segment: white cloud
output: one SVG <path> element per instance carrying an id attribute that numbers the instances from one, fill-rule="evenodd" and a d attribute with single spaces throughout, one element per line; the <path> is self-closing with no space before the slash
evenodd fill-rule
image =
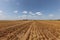
<path id="1" fill-rule="evenodd" d="M 0 15 L 1 17 L 4 13 L 1 9 L 0 11 Z"/>
<path id="2" fill-rule="evenodd" d="M 2 14 L 0 14 L 0 19 L 5 19 L 6 16 Z"/>
<path id="3" fill-rule="evenodd" d="M 20 20 L 25 19 L 38 19 L 36 20 L 41 19 L 53 19 L 54 17 L 54 15 L 53 14 L 45 15 L 44 15 L 40 12 L 35 12 L 35 13 L 31 11 L 30 12 L 26 11 L 21 12 L 24 14 L 16 16 L 14 15 L 9 15 L 5 14 L 5 12 L 1 10 L 0 11 L 0 21 L 2 19 L 6 19 L 13 20 L 14 19 L 15 20 L 22 19 Z M 17 9 L 16 11 L 13 11 L 13 13 L 18 13 Z M 28 14 L 27 15 L 27 13 L 28 13 Z M 44 16 L 41 16 L 42 15 Z"/>
<path id="4" fill-rule="evenodd" d="M 22 13 L 27 14 L 28 12 L 27 11 L 23 11 Z"/>
<path id="5" fill-rule="evenodd" d="M 29 12 L 30 15 L 36 15 L 32 12 Z"/>
<path id="6" fill-rule="evenodd" d="M 39 12 L 34 13 L 30 11 L 31 12 L 24 11 L 21 13 L 25 13 L 23 15 L 16 17 L 19 19 L 40 19 L 40 17 L 38 17 L 42 15 L 42 14 L 43 13 Z M 25 14 L 27 14 L 28 12 L 28 15 Z M 38 16 L 36 15 L 40 15 Z"/>
<path id="7" fill-rule="evenodd" d="M 0 13 L 3 13 L 2 9 L 1 11 L 0 9 Z"/>
<path id="8" fill-rule="evenodd" d="M 53 14 L 49 14 L 50 18 L 51 17 L 55 16 Z"/>
<path id="9" fill-rule="evenodd" d="M 5 19 L 6 17 L 6 16 L 2 10 L 0 10 L 0 19 Z"/>
<path id="10" fill-rule="evenodd" d="M 14 13 L 18 13 L 17 9 L 16 11 L 12 12 Z"/>
<path id="11" fill-rule="evenodd" d="M 36 12 L 36 14 L 41 16 L 43 14 L 40 12 Z"/>
<path id="12" fill-rule="evenodd" d="M 22 15 L 17 17 L 19 19 L 26 19 L 27 17 L 27 15 Z"/>

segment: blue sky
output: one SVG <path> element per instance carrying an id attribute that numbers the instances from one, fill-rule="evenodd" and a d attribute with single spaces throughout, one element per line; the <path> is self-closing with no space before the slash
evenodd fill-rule
<path id="1" fill-rule="evenodd" d="M 38 19 L 36 20 L 41 19 L 60 19 L 60 0 L 0 0 L 0 20 L 15 20 L 19 19 L 17 20 L 22 19 Z"/>

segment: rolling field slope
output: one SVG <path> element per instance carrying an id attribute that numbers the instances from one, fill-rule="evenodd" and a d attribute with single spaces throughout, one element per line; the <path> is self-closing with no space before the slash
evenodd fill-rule
<path id="1" fill-rule="evenodd" d="M 0 40 L 60 40 L 60 21 L 7 21 L 9 22 L 5 21 L 3 22 L 2 20 L 0 23 Z"/>

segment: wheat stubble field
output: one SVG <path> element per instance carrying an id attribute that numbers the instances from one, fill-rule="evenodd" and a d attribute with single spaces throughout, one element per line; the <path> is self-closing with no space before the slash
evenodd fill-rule
<path id="1" fill-rule="evenodd" d="M 0 40 L 60 40 L 60 21 L 0 21 Z"/>

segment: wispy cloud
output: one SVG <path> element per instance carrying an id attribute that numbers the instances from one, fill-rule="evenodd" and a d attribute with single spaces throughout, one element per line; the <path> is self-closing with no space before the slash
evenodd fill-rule
<path id="1" fill-rule="evenodd" d="M 5 16 L 4 11 L 0 10 L 0 19 L 5 19 L 6 18 L 6 14 Z"/>
<path id="2" fill-rule="evenodd" d="M 21 12 L 24 14 L 25 14 L 29 13 L 26 11 Z"/>
<path id="3" fill-rule="evenodd" d="M 36 14 L 40 16 L 43 15 L 41 12 L 36 12 Z"/>
<path id="4" fill-rule="evenodd" d="M 12 12 L 15 13 L 17 14 L 19 12 L 16 10 Z"/>
<path id="5" fill-rule="evenodd" d="M 15 20 L 22 19 L 20 20 L 25 19 L 37 19 L 35 20 L 42 19 L 53 19 L 54 18 L 54 14 L 45 15 L 44 13 L 38 12 L 26 11 L 20 12 L 17 10 L 13 11 L 12 13 L 18 14 L 17 13 L 19 14 L 20 13 L 23 15 L 16 15 L 18 16 L 14 15 L 6 15 L 7 13 L 5 15 L 5 12 L 1 10 L 0 11 L 0 19 L 6 19 Z"/>
<path id="6" fill-rule="evenodd" d="M 18 16 L 17 19 L 27 19 L 27 15 L 20 15 L 22 16 Z"/>
<path id="7" fill-rule="evenodd" d="M 3 13 L 2 9 L 1 11 L 0 9 L 0 13 Z"/>
<path id="8" fill-rule="evenodd" d="M 2 16 L 4 12 L 1 10 L 0 11 L 0 16 Z"/>
<path id="9" fill-rule="evenodd" d="M 53 14 L 49 14 L 49 17 L 53 17 L 54 15 Z"/>
<path id="10" fill-rule="evenodd" d="M 36 15 L 32 12 L 29 12 L 30 15 Z"/>

